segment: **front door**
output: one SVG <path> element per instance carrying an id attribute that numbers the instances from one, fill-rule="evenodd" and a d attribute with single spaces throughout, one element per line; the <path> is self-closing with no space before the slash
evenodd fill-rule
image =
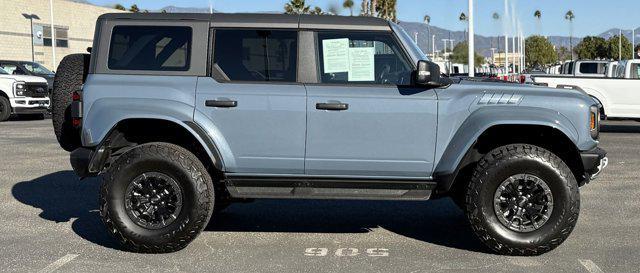
<path id="1" fill-rule="evenodd" d="M 304 85 L 296 83 L 297 51 L 297 30 L 239 29 L 221 29 L 215 31 L 213 77 L 200 77 L 197 86 L 195 121 L 203 126 L 214 139 L 223 156 L 226 171 L 231 173 L 254 174 L 302 174 L 304 169 L 305 134 L 306 130 L 306 95 Z"/>
<path id="2" fill-rule="evenodd" d="M 307 129 L 305 170 L 308 175 L 339 175 L 377 177 L 428 177 L 432 174 L 436 136 L 437 100 L 435 91 L 422 87 L 411 87 L 413 66 L 391 32 L 361 32 L 333 31 L 329 32 L 318 32 L 318 47 L 320 83 L 307 85 Z"/>

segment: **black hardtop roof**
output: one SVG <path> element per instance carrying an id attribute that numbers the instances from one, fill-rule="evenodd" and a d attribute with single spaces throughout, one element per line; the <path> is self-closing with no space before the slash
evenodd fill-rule
<path id="1" fill-rule="evenodd" d="M 98 20 L 168 20 L 187 21 L 191 20 L 198 21 L 209 21 L 214 26 L 230 27 L 235 25 L 249 27 L 256 27 L 301 28 L 312 29 L 316 28 L 345 29 L 379 29 L 389 30 L 389 21 L 375 17 L 349 16 L 319 15 L 297 15 L 266 13 L 262 14 L 254 13 L 215 13 L 211 14 L 201 13 L 108 13 L 100 16 Z"/>

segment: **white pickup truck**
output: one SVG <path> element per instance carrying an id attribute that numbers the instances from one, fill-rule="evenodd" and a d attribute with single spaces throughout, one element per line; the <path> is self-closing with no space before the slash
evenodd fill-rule
<path id="1" fill-rule="evenodd" d="M 50 103 L 48 96 L 48 89 L 47 80 L 41 77 L 21 75 L 12 75 L 8 73 L 0 68 L 0 122 L 7 120 L 13 114 L 21 114 L 35 115 L 44 119 L 44 115 L 48 110 Z"/>
<path id="2" fill-rule="evenodd" d="M 640 120 L 640 60 L 627 60 L 619 62 L 613 79 L 600 76 L 596 77 L 569 77 L 561 75 L 536 75 L 532 76 L 533 80 L 535 84 L 559 88 L 574 89 L 584 91 L 602 105 L 601 113 L 608 118 L 612 118 L 633 119 Z"/>

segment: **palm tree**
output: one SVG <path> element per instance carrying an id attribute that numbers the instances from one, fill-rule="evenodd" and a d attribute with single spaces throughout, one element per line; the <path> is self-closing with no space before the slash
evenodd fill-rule
<path id="1" fill-rule="evenodd" d="M 397 0 L 372 0 L 372 5 L 378 13 L 378 17 L 395 22 L 397 22 L 397 9 L 396 11 L 397 4 Z"/>
<path id="2" fill-rule="evenodd" d="M 459 20 L 462 21 L 466 21 L 467 19 L 467 17 L 465 13 L 463 12 L 462 12 L 459 17 Z"/>
<path id="3" fill-rule="evenodd" d="M 310 11 L 310 14 L 315 15 L 324 15 L 326 14 L 320 7 L 316 6 Z"/>
<path id="4" fill-rule="evenodd" d="M 467 17 L 465 13 L 463 12 L 462 12 L 459 17 L 459 21 L 463 23 L 465 23 L 467 21 Z M 466 40 L 468 35 L 467 34 L 467 28 L 465 25 L 465 40 Z"/>
<path id="5" fill-rule="evenodd" d="M 430 25 L 431 18 L 429 15 L 425 15 L 424 18 L 424 22 L 427 26 L 428 30 L 428 34 L 427 41 L 428 46 L 427 48 L 432 50 L 431 47 L 433 46 L 432 43 L 432 39 Z"/>
<path id="6" fill-rule="evenodd" d="M 498 12 L 494 12 L 492 15 L 492 18 L 496 24 L 500 23 L 499 22 L 499 21 L 501 18 L 500 14 Z M 500 35 L 498 35 L 497 40 L 497 51 L 500 52 Z M 492 56 L 492 62 L 495 63 L 495 56 Z M 496 30 L 497 28 L 498 25 L 496 25 Z"/>
<path id="7" fill-rule="evenodd" d="M 570 47 L 571 57 L 572 61 L 574 59 L 573 48 L 572 40 L 573 32 L 573 25 L 572 23 L 575 18 L 575 16 L 572 10 L 569 10 L 565 15 L 565 19 L 569 21 L 570 31 Z"/>
<path id="8" fill-rule="evenodd" d="M 538 20 L 537 21 L 538 34 L 541 34 L 541 18 L 542 14 L 540 10 L 536 10 L 534 13 L 534 17 Z"/>
<path id="9" fill-rule="evenodd" d="M 310 8 L 307 4 L 306 6 L 305 0 L 290 0 L 290 2 L 286 4 L 285 5 L 284 9 L 286 14 L 306 14 L 310 13 Z"/>
<path id="10" fill-rule="evenodd" d="M 141 12 L 140 11 L 137 5 L 135 4 L 134 4 L 130 7 L 129 11 L 135 13 Z"/>
<path id="11" fill-rule="evenodd" d="M 345 0 L 343 3 L 343 7 L 350 10 L 350 16 L 353 16 L 353 8 L 354 4 L 353 0 Z"/>

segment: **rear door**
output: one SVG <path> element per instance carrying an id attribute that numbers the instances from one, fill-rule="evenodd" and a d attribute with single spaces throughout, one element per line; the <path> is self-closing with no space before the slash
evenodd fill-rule
<path id="1" fill-rule="evenodd" d="M 215 140 L 223 155 L 226 171 L 233 173 L 260 174 L 302 174 L 304 170 L 306 115 L 305 87 L 297 82 L 297 64 L 298 30 L 253 29 L 231 29 L 221 28 L 214 31 L 212 77 L 202 77 L 198 79 L 194 120 L 203 126 Z"/>
<path id="2" fill-rule="evenodd" d="M 429 177 L 433 167 L 436 131 L 437 103 L 435 91 L 426 88 L 412 86 L 413 65 L 393 34 L 386 31 L 320 31 L 316 34 L 319 78 L 317 84 L 307 84 L 307 116 L 306 173 L 310 175 L 336 175 L 390 177 Z"/>

